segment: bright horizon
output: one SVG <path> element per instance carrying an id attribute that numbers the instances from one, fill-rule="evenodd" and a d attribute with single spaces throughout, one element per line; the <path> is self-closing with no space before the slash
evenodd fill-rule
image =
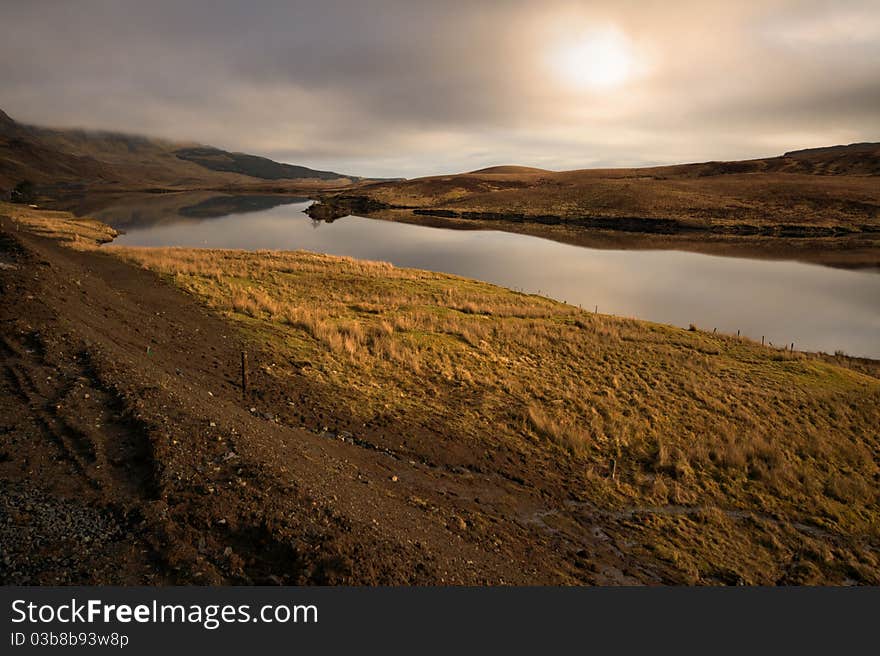
<path id="1" fill-rule="evenodd" d="M 15 120 L 29 124 L 114 131 L 202 143 L 320 169 L 371 177 L 415 177 L 510 164 L 562 170 L 599 167 L 621 167 L 764 157 L 804 148 L 880 139 L 880 6 L 871 2 L 770 2 L 672 4 L 550 1 L 545 3 L 405 3 L 401 2 L 313 3 L 262 2 L 249 10 L 230 2 L 150 3 L 5 3 L 0 33 L 0 70 L 5 83 L 1 107 Z"/>

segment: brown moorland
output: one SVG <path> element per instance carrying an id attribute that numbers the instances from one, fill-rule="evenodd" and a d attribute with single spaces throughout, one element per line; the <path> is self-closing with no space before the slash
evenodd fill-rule
<path id="1" fill-rule="evenodd" d="M 570 220 L 586 217 L 669 219 L 694 225 L 743 223 L 755 226 L 790 224 L 858 229 L 864 225 L 878 230 L 880 218 L 880 143 L 855 145 L 793 152 L 779 157 L 739 162 L 720 162 L 631 169 L 591 169 L 559 172 L 501 167 L 468 173 L 362 185 L 359 191 L 364 197 L 394 207 L 444 209 L 460 212 L 509 214 L 531 219 L 550 216 Z"/>
<path id="2" fill-rule="evenodd" d="M 542 236 L 580 245 L 618 247 L 630 235 L 648 236 L 649 241 L 634 247 L 677 248 L 714 253 L 735 253 L 771 257 L 789 257 L 844 266 L 876 266 L 880 259 L 880 144 L 871 143 L 789 152 L 783 156 L 739 162 L 719 162 L 630 169 L 596 169 L 556 172 L 505 165 L 463 174 L 435 176 L 403 181 L 365 182 L 343 191 L 324 193 L 312 213 L 315 218 L 335 218 L 352 212 L 392 220 L 469 228 L 493 228 Z"/>

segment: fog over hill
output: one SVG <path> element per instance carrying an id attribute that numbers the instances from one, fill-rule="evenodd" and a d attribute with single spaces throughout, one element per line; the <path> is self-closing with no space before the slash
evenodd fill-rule
<path id="1" fill-rule="evenodd" d="M 209 146 L 113 132 L 45 128 L 18 123 L 0 109 L 0 189 L 7 190 L 25 179 L 39 185 L 92 185 L 140 188 L 154 186 L 184 188 L 188 187 L 253 185 L 268 182 L 295 181 L 319 186 L 329 184 L 346 184 L 359 178 L 275 161 L 255 155 L 230 152 Z"/>

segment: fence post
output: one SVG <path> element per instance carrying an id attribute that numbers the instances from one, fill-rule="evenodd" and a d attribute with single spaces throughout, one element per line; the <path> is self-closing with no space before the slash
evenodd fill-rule
<path id="1" fill-rule="evenodd" d="M 248 384 L 247 356 L 246 352 L 242 350 L 241 355 L 241 380 L 242 398 L 246 397 Z"/>

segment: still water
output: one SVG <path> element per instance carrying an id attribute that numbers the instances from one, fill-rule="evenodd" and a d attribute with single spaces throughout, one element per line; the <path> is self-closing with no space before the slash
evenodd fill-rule
<path id="1" fill-rule="evenodd" d="M 328 223 L 314 222 L 301 211 L 311 203 L 304 201 L 266 208 L 252 203 L 231 211 L 216 202 L 210 211 L 165 207 L 160 221 L 140 220 L 138 215 L 108 209 L 94 215 L 127 231 L 115 243 L 134 246 L 173 246 L 217 248 L 306 250 L 390 262 L 397 266 L 452 273 L 547 296 L 598 311 L 687 327 L 690 322 L 700 327 L 767 340 L 778 345 L 794 342 L 797 349 L 832 352 L 839 349 L 853 355 L 880 358 L 880 274 L 868 271 L 851 271 L 789 261 L 772 261 L 714 256 L 676 251 L 601 250 L 568 245 L 534 237 L 497 231 L 465 231 L 419 226 L 351 216 Z"/>

